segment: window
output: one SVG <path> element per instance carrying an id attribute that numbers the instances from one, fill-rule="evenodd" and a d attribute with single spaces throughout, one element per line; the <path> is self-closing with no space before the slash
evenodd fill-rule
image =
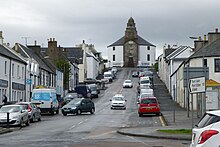
<path id="1" fill-rule="evenodd" d="M 4 72 L 6 76 L 7 73 L 7 61 L 5 61 L 5 71 Z"/>
<path id="2" fill-rule="evenodd" d="M 22 67 L 22 79 L 24 79 L 24 67 Z"/>
<path id="3" fill-rule="evenodd" d="M 113 51 L 115 51 L 115 47 L 113 47 Z"/>
<path id="4" fill-rule="evenodd" d="M 147 50 L 150 50 L 150 46 L 147 46 Z"/>
<path id="5" fill-rule="evenodd" d="M 17 78 L 21 78 L 20 77 L 19 71 L 20 73 L 19 69 L 20 71 L 20 66 L 18 64 L 17 66 Z"/>
<path id="6" fill-rule="evenodd" d="M 12 77 L 14 77 L 14 64 L 12 64 Z"/>
<path id="7" fill-rule="evenodd" d="M 215 72 L 220 72 L 220 59 L 214 59 L 215 64 L 214 62 L 215 68 Z"/>
<path id="8" fill-rule="evenodd" d="M 147 61 L 150 61 L 150 54 L 147 54 Z"/>
<path id="9" fill-rule="evenodd" d="M 113 55 L 113 61 L 115 61 L 115 55 Z"/>
<path id="10" fill-rule="evenodd" d="M 203 66 L 207 67 L 207 59 L 203 59 Z"/>

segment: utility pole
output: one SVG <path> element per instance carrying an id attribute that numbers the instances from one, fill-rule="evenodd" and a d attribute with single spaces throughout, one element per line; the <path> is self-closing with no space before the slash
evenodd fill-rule
<path id="1" fill-rule="evenodd" d="M 25 44 L 27 47 L 27 44 L 28 38 L 32 38 L 30 37 L 20 37 L 25 40 Z"/>

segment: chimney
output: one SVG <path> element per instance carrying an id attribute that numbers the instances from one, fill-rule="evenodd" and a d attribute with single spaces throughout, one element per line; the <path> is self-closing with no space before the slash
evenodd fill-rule
<path id="1" fill-rule="evenodd" d="M 216 27 L 215 32 L 209 32 L 208 35 L 208 44 L 209 44 L 217 40 L 218 39 L 220 39 L 220 33 L 218 31 L 218 27 L 217 29 Z"/>
<path id="2" fill-rule="evenodd" d="M 55 38 L 50 38 L 48 41 L 48 48 L 46 52 L 47 55 L 53 60 L 55 60 L 59 58 L 60 57 L 59 53 L 60 55 L 59 48 L 57 46 L 57 40 L 56 42 Z"/>
<path id="3" fill-rule="evenodd" d="M 4 40 L 2 33 L 2 31 L 0 31 L 0 45 L 3 45 L 3 38 Z"/>
<path id="4" fill-rule="evenodd" d="M 35 39 L 34 44 L 36 47 L 37 45 L 37 41 Z"/>
<path id="5" fill-rule="evenodd" d="M 197 41 L 196 39 L 194 42 L 194 50 L 196 51 L 200 49 L 204 46 L 204 43 L 202 39 L 201 40 L 201 36 L 199 36 Z"/>

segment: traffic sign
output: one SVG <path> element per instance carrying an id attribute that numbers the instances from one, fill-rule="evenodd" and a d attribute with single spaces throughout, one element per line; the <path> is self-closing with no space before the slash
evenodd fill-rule
<path id="1" fill-rule="evenodd" d="M 200 93 L 205 92 L 205 87 L 206 89 L 205 84 L 205 77 L 199 77 L 197 78 L 193 78 L 189 80 L 189 91 L 191 94 L 196 93 Z"/>

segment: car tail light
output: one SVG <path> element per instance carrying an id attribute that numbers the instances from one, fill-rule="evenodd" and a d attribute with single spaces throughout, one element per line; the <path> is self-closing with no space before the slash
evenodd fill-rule
<path id="1" fill-rule="evenodd" d="M 208 140 L 208 139 L 214 135 L 218 134 L 219 132 L 215 130 L 207 130 L 203 132 L 202 133 L 199 138 L 198 140 L 198 144 L 201 144 Z"/>
<path id="2" fill-rule="evenodd" d="M 31 112 L 32 110 L 33 109 L 29 106 L 31 105 L 28 105 L 28 112 Z"/>

